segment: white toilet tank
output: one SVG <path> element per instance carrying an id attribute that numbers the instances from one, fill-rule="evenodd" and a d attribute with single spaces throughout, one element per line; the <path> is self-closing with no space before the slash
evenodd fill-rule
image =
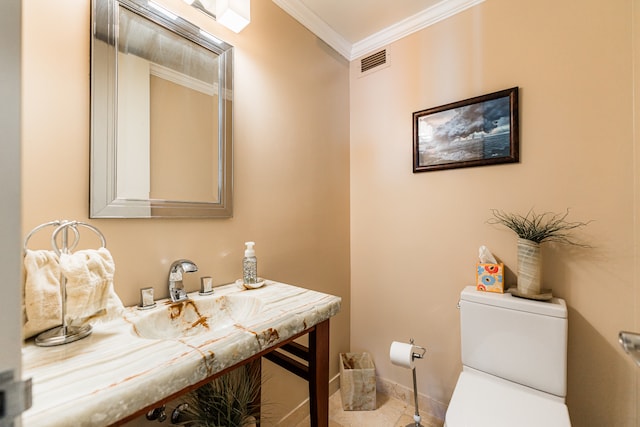
<path id="1" fill-rule="evenodd" d="M 566 372 L 568 323 L 566 303 L 561 299 L 555 298 L 547 302 L 519 298 L 507 293 L 503 294 L 478 291 L 472 286 L 468 286 L 461 292 L 460 305 L 461 333 L 461 353 L 463 365 L 494 375 L 513 382 L 564 398 L 566 394 Z"/>

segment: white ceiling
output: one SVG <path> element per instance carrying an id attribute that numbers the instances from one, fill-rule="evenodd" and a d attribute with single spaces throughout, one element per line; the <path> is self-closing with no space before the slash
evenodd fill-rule
<path id="1" fill-rule="evenodd" d="M 442 0 L 393 0 L 389 1 L 353 0 L 298 0 L 312 11 L 349 42 L 353 44 L 417 13 L 432 6 Z"/>
<path id="2" fill-rule="evenodd" d="M 347 59 L 352 60 L 371 52 L 390 43 L 484 1 L 485 0 L 272 0 L 279 6 Z"/>

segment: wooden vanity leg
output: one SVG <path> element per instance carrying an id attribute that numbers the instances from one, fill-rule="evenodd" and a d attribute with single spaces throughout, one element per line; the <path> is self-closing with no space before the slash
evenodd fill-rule
<path id="1" fill-rule="evenodd" d="M 260 390 L 257 395 L 255 399 L 252 403 L 257 408 L 255 416 L 256 416 L 256 425 L 261 425 L 261 404 L 262 398 L 261 400 L 262 386 L 262 358 L 258 358 L 250 363 L 251 368 L 257 370 L 260 380 Z"/>
<path id="2" fill-rule="evenodd" d="M 328 319 L 315 326 L 315 330 L 309 333 L 309 381 L 310 413 L 311 427 L 328 427 L 329 415 L 329 321 Z"/>

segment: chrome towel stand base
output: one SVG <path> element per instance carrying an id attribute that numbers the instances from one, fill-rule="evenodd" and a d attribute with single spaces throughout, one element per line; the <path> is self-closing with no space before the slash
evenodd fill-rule
<path id="1" fill-rule="evenodd" d="M 35 338 L 35 344 L 44 347 L 60 345 L 70 343 L 86 337 L 92 333 L 92 326 L 88 324 L 81 326 L 59 326 L 41 333 Z"/>
<path id="2" fill-rule="evenodd" d="M 100 239 L 102 247 L 106 247 L 106 241 L 103 234 L 95 227 L 89 224 L 77 221 L 55 220 L 41 225 L 33 229 L 27 236 L 24 243 L 24 251 L 26 251 L 28 241 L 33 234 L 44 227 L 51 226 L 56 227 L 52 234 L 51 241 L 52 247 L 58 257 L 63 253 L 68 254 L 76 247 L 79 241 L 79 234 L 78 226 L 88 228 L 98 235 Z M 75 326 L 67 325 L 66 314 L 66 278 L 61 273 L 60 280 L 62 311 L 61 325 L 43 332 L 36 336 L 35 341 L 36 345 L 45 347 L 54 346 L 70 343 L 86 337 L 92 333 L 92 327 L 90 324 Z M 74 239 L 70 244 L 68 240 L 68 232 L 70 228 L 74 235 Z M 58 246 L 58 236 L 61 232 L 61 242 Z"/>

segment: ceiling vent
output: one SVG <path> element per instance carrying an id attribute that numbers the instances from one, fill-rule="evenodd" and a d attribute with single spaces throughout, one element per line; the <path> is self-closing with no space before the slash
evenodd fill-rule
<path id="1" fill-rule="evenodd" d="M 385 68 L 389 65 L 388 60 L 387 49 L 382 50 L 361 59 L 360 62 L 360 76 L 363 76 L 371 72 L 376 71 L 380 69 Z"/>

